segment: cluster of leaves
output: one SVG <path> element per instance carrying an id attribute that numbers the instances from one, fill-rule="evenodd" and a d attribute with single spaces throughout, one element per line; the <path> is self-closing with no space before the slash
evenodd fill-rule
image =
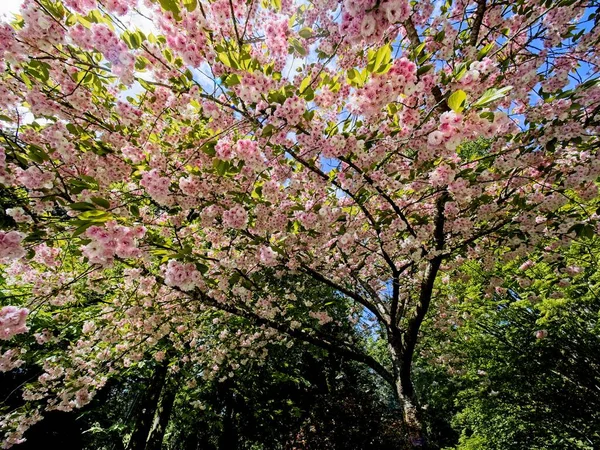
<path id="1" fill-rule="evenodd" d="M 561 257 L 551 263 L 539 261 L 530 270 L 535 282 L 526 288 L 520 288 L 515 281 L 513 288 L 499 294 L 485 295 L 482 289 L 494 275 L 516 280 L 524 276 L 517 262 L 499 266 L 493 271 L 483 271 L 477 263 L 463 267 L 464 279 L 443 287 L 444 298 L 438 298 L 438 302 L 449 302 L 451 306 L 438 311 L 429 319 L 424 331 L 421 353 L 415 378 L 422 401 L 426 404 L 432 439 L 442 447 L 462 449 L 592 449 L 600 446 L 600 389 L 600 360 L 597 349 L 600 344 L 600 299 L 597 295 L 600 284 L 600 273 L 597 268 L 598 239 L 582 241 L 565 250 Z M 558 287 L 554 271 L 578 264 L 582 271 L 572 277 L 568 286 Z M 563 296 L 554 295 L 559 290 Z"/>

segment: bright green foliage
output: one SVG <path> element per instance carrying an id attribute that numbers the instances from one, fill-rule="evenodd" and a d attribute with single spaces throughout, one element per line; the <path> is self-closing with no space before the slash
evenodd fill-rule
<path id="1" fill-rule="evenodd" d="M 600 275 L 597 262 L 599 248 L 597 239 L 582 241 L 557 253 L 553 261 L 535 261 L 528 269 L 516 261 L 485 272 L 478 263 L 462 267 L 463 280 L 450 283 L 441 288 L 443 295 L 438 298 L 440 308 L 428 323 L 419 366 L 418 386 L 424 402 L 429 404 L 430 418 L 440 444 L 462 450 L 475 449 L 595 449 L 600 445 L 600 357 L 597 351 L 600 345 Z M 451 433 L 443 434 L 443 425 L 452 416 L 451 425 L 460 436 L 459 444 L 454 447 Z M 493 293 L 488 290 L 490 283 L 500 285 Z"/>

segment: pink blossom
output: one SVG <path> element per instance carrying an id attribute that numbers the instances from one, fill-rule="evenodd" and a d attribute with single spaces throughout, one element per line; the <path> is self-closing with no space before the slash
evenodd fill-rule
<path id="1" fill-rule="evenodd" d="M 445 164 L 440 164 L 434 171 L 430 173 L 430 181 L 432 185 L 437 187 L 447 185 L 453 181 L 455 176 L 455 171 Z"/>
<path id="2" fill-rule="evenodd" d="M 373 15 L 367 13 L 362 20 L 361 25 L 361 29 L 360 31 L 362 36 L 367 38 L 374 34 L 376 29 L 377 23 Z"/>
<path id="3" fill-rule="evenodd" d="M 224 160 L 228 160 L 232 159 L 233 155 L 233 151 L 232 147 L 231 142 L 222 139 L 218 141 L 215 147 L 216 154 L 219 159 Z"/>
<path id="4" fill-rule="evenodd" d="M 130 160 L 135 164 L 137 164 L 141 162 L 145 159 L 146 155 L 144 153 L 142 149 L 129 145 L 125 146 L 121 150 L 124 157 Z"/>
<path id="5" fill-rule="evenodd" d="M 56 267 L 60 264 L 60 260 L 58 258 L 62 251 L 60 248 L 50 247 L 43 243 L 35 247 L 35 255 L 34 260 L 39 263 L 45 265 L 49 267 Z"/>
<path id="6" fill-rule="evenodd" d="M 267 266 L 273 266 L 277 264 L 277 254 L 271 247 L 263 246 L 259 249 L 259 258 L 261 262 Z"/>
<path id="7" fill-rule="evenodd" d="M 436 130 L 436 131 L 431 132 L 428 136 L 428 140 L 427 141 L 429 145 L 436 146 L 440 145 L 442 142 L 444 137 L 442 132 Z"/>
<path id="8" fill-rule="evenodd" d="M 403 22 L 409 17 L 410 13 L 410 6 L 408 1 L 404 0 L 389 0 L 382 3 L 382 7 L 385 13 L 386 18 L 389 22 L 393 24 Z"/>
<path id="9" fill-rule="evenodd" d="M 24 209 L 20 207 L 16 207 L 14 208 L 9 208 L 6 210 L 6 214 L 12 217 L 15 222 L 20 223 L 32 223 L 33 221 L 31 217 L 25 213 Z"/>
<path id="10" fill-rule="evenodd" d="M 16 368 L 20 367 L 26 361 L 19 359 L 21 353 L 18 349 L 14 348 L 6 351 L 2 354 L 0 354 L 0 372 L 7 372 Z"/>
<path id="11" fill-rule="evenodd" d="M 10 339 L 15 335 L 25 333 L 29 330 L 26 324 L 26 319 L 29 312 L 28 308 L 21 308 L 14 306 L 5 306 L 0 311 L 0 339 L 6 340 Z"/>
<path id="12" fill-rule="evenodd" d="M 252 168 L 256 170 L 262 170 L 264 167 L 264 157 L 261 153 L 258 146 L 258 142 L 245 139 L 237 142 L 236 151 L 237 156 L 246 163 L 247 166 Z"/>
<path id="13" fill-rule="evenodd" d="M 128 227 L 117 225 L 115 221 L 107 222 L 106 227 L 92 226 L 86 230 L 86 236 L 91 239 L 91 242 L 81 248 L 84 256 L 88 259 L 91 264 L 97 264 L 103 266 L 111 265 L 115 257 L 126 258 L 135 258 L 141 256 L 141 251 L 138 247 L 138 241 L 145 236 L 145 227 L 141 226 L 132 227 Z"/>
<path id="14" fill-rule="evenodd" d="M 21 244 L 22 239 L 23 241 L 23 234 L 16 231 L 10 231 L 8 232 L 0 231 L 0 263 L 6 263 L 23 257 L 26 253 Z"/>
<path id="15" fill-rule="evenodd" d="M 148 172 L 145 172 L 142 176 L 142 180 L 140 183 L 146 190 L 149 195 L 159 204 L 168 206 L 173 204 L 174 200 L 170 191 L 171 180 L 167 177 L 161 176 L 159 171 L 157 169 L 153 169 Z"/>
<path id="16" fill-rule="evenodd" d="M 548 335 L 548 331 L 546 330 L 537 330 L 535 333 L 535 335 L 536 339 L 540 339 L 538 340 L 545 339 Z"/>
<path id="17" fill-rule="evenodd" d="M 310 317 L 317 319 L 320 325 L 324 325 L 332 321 L 333 319 L 329 316 L 327 312 L 323 311 L 316 312 L 314 311 L 310 311 L 309 314 Z"/>
<path id="18" fill-rule="evenodd" d="M 234 207 L 228 210 L 224 211 L 222 217 L 224 225 L 230 228 L 241 229 L 245 228 L 248 223 L 248 214 L 246 210 L 240 205 L 235 205 Z"/>
<path id="19" fill-rule="evenodd" d="M 179 288 L 184 291 L 191 291 L 197 286 L 200 278 L 200 273 L 192 263 L 184 263 L 174 260 L 169 260 L 166 266 L 163 266 L 165 283 L 166 285 Z"/>
<path id="20" fill-rule="evenodd" d="M 17 180 L 24 186 L 29 189 L 35 190 L 44 189 L 51 189 L 53 186 L 53 181 L 54 177 L 51 172 L 43 172 L 35 166 L 32 166 L 27 169 L 23 170 L 19 168 L 17 171 Z"/>
<path id="21" fill-rule="evenodd" d="M 519 270 L 524 271 L 530 268 L 534 265 L 534 262 L 530 260 L 527 260 L 526 262 L 522 264 L 519 268 Z"/>

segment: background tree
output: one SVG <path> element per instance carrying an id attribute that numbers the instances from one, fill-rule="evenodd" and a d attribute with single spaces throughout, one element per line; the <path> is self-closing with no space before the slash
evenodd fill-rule
<path id="1" fill-rule="evenodd" d="M 598 417 L 600 364 L 594 349 L 599 345 L 598 316 L 600 305 L 598 296 L 598 240 L 582 237 L 577 243 L 542 259 L 537 255 L 528 255 L 532 258 L 498 266 L 491 272 L 482 271 L 479 264 L 470 263 L 463 268 L 463 280 L 449 283 L 445 290 L 448 297 L 427 324 L 427 338 L 422 342 L 419 377 L 419 387 L 436 424 L 453 417 L 451 425 L 460 435 L 459 449 L 480 448 L 498 449 L 545 448 L 591 449 L 598 446 Z M 451 432 L 438 437 L 438 443 L 455 446 Z M 499 283 L 503 278 L 510 287 L 486 288 Z"/>

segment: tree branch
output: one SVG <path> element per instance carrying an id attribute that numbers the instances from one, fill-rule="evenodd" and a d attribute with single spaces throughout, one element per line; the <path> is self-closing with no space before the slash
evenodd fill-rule
<path id="1" fill-rule="evenodd" d="M 414 316 L 409 322 L 404 338 L 404 345 L 402 351 L 400 374 L 401 382 L 407 396 L 412 396 L 412 389 L 411 376 L 412 362 L 419 332 L 422 323 L 430 305 L 435 281 L 440 268 L 443 257 L 442 251 L 444 246 L 444 226 L 445 222 L 444 209 L 446 203 L 448 199 L 448 195 L 445 191 L 439 198 L 436 203 L 437 214 L 436 214 L 434 234 L 435 244 L 435 249 L 438 253 L 433 257 L 427 266 L 421 286 L 418 305 Z"/>
<path id="2" fill-rule="evenodd" d="M 204 304 L 212 307 L 249 320 L 256 325 L 263 325 L 274 329 L 289 336 L 343 356 L 355 361 L 363 363 L 372 369 L 393 387 L 394 380 L 391 374 L 380 364 L 372 357 L 363 353 L 356 349 L 344 346 L 344 344 L 336 342 L 332 339 L 325 339 L 323 335 L 319 337 L 311 334 L 301 329 L 293 329 L 288 325 L 265 318 L 251 311 L 246 310 L 233 305 L 219 302 L 200 290 L 194 290 L 195 298 L 200 299 Z"/>
<path id="3" fill-rule="evenodd" d="M 472 26 L 472 30 L 469 43 L 471 46 L 476 47 L 478 40 L 480 30 L 486 10 L 486 0 L 477 0 L 477 8 L 475 12 L 475 18 Z"/>

